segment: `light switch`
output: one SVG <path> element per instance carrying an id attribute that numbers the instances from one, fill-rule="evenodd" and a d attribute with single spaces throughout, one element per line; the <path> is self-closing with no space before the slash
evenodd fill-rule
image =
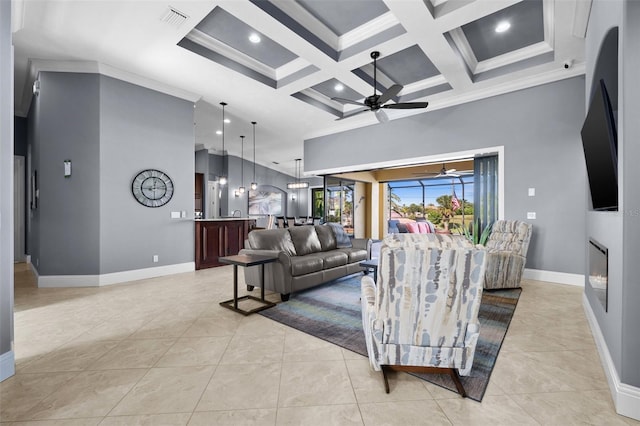
<path id="1" fill-rule="evenodd" d="M 187 216 L 187 212 L 185 211 L 181 211 L 181 218 L 186 218 Z"/>
<path id="2" fill-rule="evenodd" d="M 535 196 L 535 188 L 528 188 L 528 196 Z"/>
<path id="3" fill-rule="evenodd" d="M 536 212 L 527 212 L 527 219 L 536 219 Z"/>
<path id="4" fill-rule="evenodd" d="M 180 212 L 178 211 L 172 211 L 171 214 L 171 218 L 174 219 L 180 218 Z"/>

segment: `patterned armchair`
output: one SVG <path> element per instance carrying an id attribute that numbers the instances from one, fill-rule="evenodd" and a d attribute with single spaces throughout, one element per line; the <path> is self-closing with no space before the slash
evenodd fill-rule
<path id="1" fill-rule="evenodd" d="M 526 261 L 526 256 L 532 232 L 531 224 L 515 220 L 511 221 L 499 220 L 494 223 L 490 235 L 485 246 L 488 252 L 487 266 L 484 287 L 486 289 L 517 288 L 520 284 Z"/>
<path id="2" fill-rule="evenodd" d="M 377 285 L 369 275 L 362 278 L 362 305 L 363 325 L 370 364 L 374 370 L 383 372 L 386 393 L 390 393 L 386 371 L 391 370 L 424 373 L 448 373 L 452 378 L 460 395 L 466 396 L 459 375 L 469 375 L 472 366 L 479 330 L 478 313 L 481 300 L 485 267 L 485 251 L 471 246 L 464 238 L 454 239 L 449 235 L 431 234 L 389 234 L 383 241 L 380 251 Z"/>

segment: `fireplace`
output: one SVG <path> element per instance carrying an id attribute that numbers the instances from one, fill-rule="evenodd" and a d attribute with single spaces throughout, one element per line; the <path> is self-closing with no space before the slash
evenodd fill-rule
<path id="1" fill-rule="evenodd" d="M 608 310 L 608 302 L 607 298 L 608 292 L 608 250 L 605 246 L 590 238 L 589 241 L 589 253 L 588 257 L 589 265 L 588 264 L 589 270 L 588 282 L 595 296 L 602 304 L 606 313 Z"/>

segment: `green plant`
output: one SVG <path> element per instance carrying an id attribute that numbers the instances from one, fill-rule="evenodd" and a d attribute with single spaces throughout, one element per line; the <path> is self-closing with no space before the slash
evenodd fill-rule
<path id="1" fill-rule="evenodd" d="M 469 228 L 463 228 L 464 233 L 465 237 L 475 245 L 479 244 L 484 246 L 486 243 L 491 232 L 492 224 L 486 225 L 482 231 L 478 232 L 481 224 L 479 218 L 477 218 L 474 224 L 469 223 Z"/>

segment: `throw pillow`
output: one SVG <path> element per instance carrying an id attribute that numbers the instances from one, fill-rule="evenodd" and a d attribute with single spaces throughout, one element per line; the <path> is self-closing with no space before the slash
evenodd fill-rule
<path id="1" fill-rule="evenodd" d="M 329 223 L 325 224 L 329 226 L 333 229 L 336 239 L 337 243 L 337 248 L 348 248 L 352 247 L 351 240 L 341 224 L 329 222 Z"/>

